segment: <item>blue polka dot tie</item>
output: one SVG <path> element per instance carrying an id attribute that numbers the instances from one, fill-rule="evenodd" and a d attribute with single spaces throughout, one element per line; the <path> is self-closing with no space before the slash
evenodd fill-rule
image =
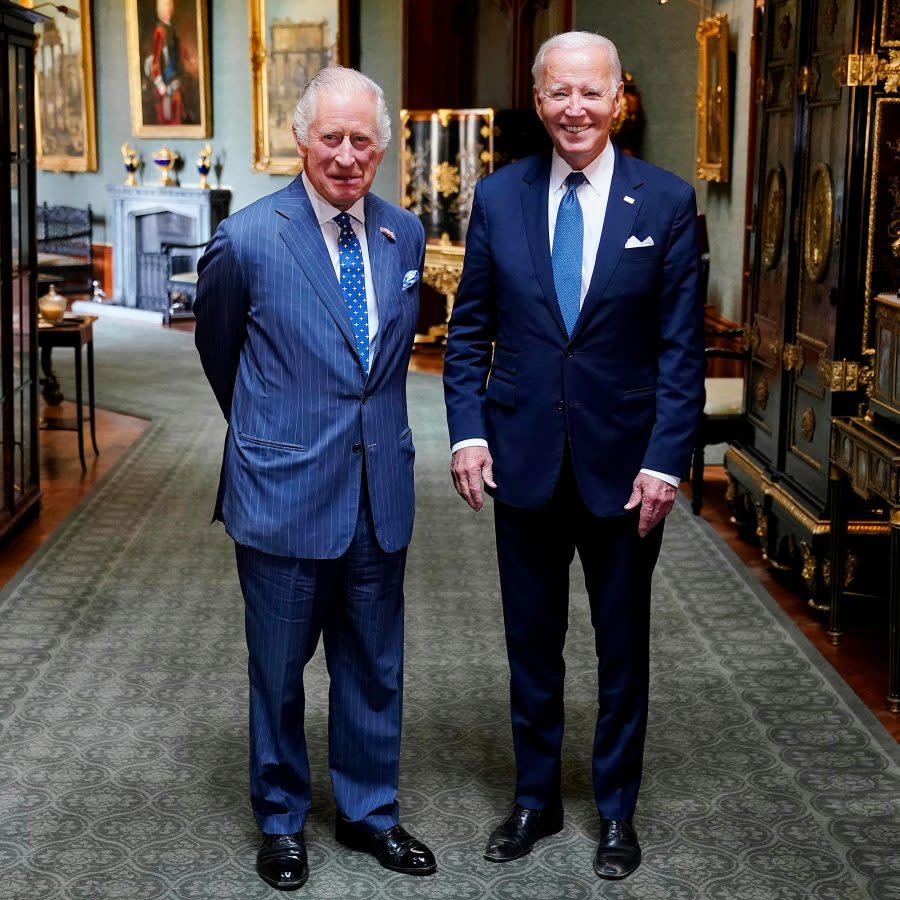
<path id="1" fill-rule="evenodd" d="M 365 282 L 364 266 L 360 242 L 353 229 L 350 216 L 344 211 L 333 218 L 340 230 L 338 241 L 340 280 L 340 286 L 347 308 L 356 341 L 356 347 L 365 372 L 369 370 L 369 342 L 368 313 Z"/>
<path id="2" fill-rule="evenodd" d="M 577 187 L 587 180 L 582 172 L 572 172 L 565 180 L 566 192 L 560 203 L 555 224 L 552 254 L 552 267 L 557 297 L 568 336 L 572 334 L 580 309 L 584 225 L 582 211 L 577 194 Z"/>

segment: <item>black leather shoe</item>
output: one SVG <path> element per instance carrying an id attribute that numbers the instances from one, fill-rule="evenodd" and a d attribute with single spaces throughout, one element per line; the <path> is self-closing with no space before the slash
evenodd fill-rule
<path id="1" fill-rule="evenodd" d="M 303 832 L 288 835 L 266 834 L 257 855 L 256 870 L 261 879 L 274 888 L 287 891 L 297 889 L 303 886 L 307 880 L 309 874 L 306 849 Z"/>
<path id="2" fill-rule="evenodd" d="M 525 808 L 518 804 L 514 804 L 508 815 L 490 835 L 484 854 L 485 859 L 494 862 L 505 862 L 520 858 L 528 854 L 537 840 L 559 832 L 563 826 L 563 813 L 561 805 L 539 810 Z"/>
<path id="3" fill-rule="evenodd" d="M 433 875 L 437 869 L 435 858 L 429 848 L 413 837 L 399 824 L 380 832 L 373 832 L 339 817 L 336 823 L 335 837 L 340 843 L 351 849 L 369 853 L 374 856 L 384 868 L 404 874 L 420 876 Z"/>
<path id="4" fill-rule="evenodd" d="M 631 820 L 601 819 L 601 837 L 593 865 L 595 873 L 601 878 L 617 880 L 627 877 L 639 867 L 642 855 L 637 836 Z"/>

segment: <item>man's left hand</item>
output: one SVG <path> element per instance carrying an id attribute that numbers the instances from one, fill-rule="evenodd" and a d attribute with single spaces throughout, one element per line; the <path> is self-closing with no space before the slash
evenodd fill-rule
<path id="1" fill-rule="evenodd" d="M 677 489 L 666 482 L 653 476 L 643 473 L 639 473 L 633 483 L 632 492 L 624 508 L 628 510 L 641 506 L 638 530 L 640 537 L 644 537 L 660 522 L 668 515 L 674 504 L 677 494 Z"/>

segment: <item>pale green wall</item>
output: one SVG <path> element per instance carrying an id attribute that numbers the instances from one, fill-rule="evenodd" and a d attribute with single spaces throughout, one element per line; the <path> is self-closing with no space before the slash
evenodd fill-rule
<path id="1" fill-rule="evenodd" d="M 617 43 L 623 67 L 631 72 L 638 86 L 647 120 L 643 150 L 644 158 L 690 181 L 695 182 L 697 53 L 695 30 L 701 12 L 686 0 L 671 0 L 662 6 L 655 0 L 615 0 L 576 0 L 576 28 L 600 32 Z M 750 43 L 754 0 L 717 0 L 713 11 L 728 14 L 732 50 L 737 51 L 732 140 L 732 175 L 729 183 L 720 185 L 697 181 L 699 211 L 706 213 L 711 247 L 709 299 L 725 317 L 740 322 L 741 265 L 746 178 Z"/>
<path id="2" fill-rule="evenodd" d="M 624 67 L 631 71 L 639 88 L 647 121 L 644 144 L 645 158 L 693 182 L 696 146 L 695 103 L 698 47 L 694 36 L 699 12 L 688 0 L 671 0 L 661 7 L 656 0 L 575 0 L 575 27 L 604 33 L 618 44 Z M 149 155 L 162 141 L 131 138 L 126 57 L 124 3 L 120 0 L 93 0 L 97 97 L 99 173 L 75 174 L 38 173 L 38 200 L 79 205 L 90 202 L 101 220 L 96 229 L 96 241 L 108 240 L 106 185 L 124 180 L 119 147 L 126 139 L 141 149 L 147 168 L 144 176 L 149 183 L 158 177 Z M 232 189 L 232 211 L 287 183 L 287 177 L 253 173 L 250 168 L 251 118 L 247 3 L 240 0 L 212 0 L 210 14 L 213 85 L 213 145 L 215 157 L 222 162 L 221 184 Z M 749 50 L 753 0 L 717 0 L 716 12 L 727 12 L 737 56 L 735 127 L 732 142 L 732 180 L 726 185 L 698 184 L 698 203 L 708 216 L 711 245 L 710 299 L 729 319 L 740 320 L 740 269 L 743 238 Z M 382 85 L 395 124 L 394 136 L 375 181 L 375 191 L 391 201 L 398 199 L 397 127 L 402 75 L 402 0 L 361 0 L 361 68 Z M 169 142 L 186 160 L 181 180 L 187 184 L 196 180 L 192 165 L 204 141 L 179 139 Z"/>
<path id="3" fill-rule="evenodd" d="M 145 165 L 144 178 L 149 184 L 159 178 L 150 153 L 165 142 L 160 139 L 139 140 L 131 136 L 126 52 L 124 3 L 120 0 L 93 0 L 99 172 L 93 173 L 65 174 L 38 172 L 38 201 L 83 206 L 90 203 L 99 220 L 95 230 L 95 241 L 108 241 L 112 237 L 106 222 L 110 207 L 105 186 L 124 181 L 120 147 L 127 140 L 141 151 Z M 249 57 L 249 25 L 247 3 L 239 0 L 212 0 L 210 7 L 210 40 L 212 51 L 213 148 L 215 158 L 222 163 L 221 186 L 232 189 L 231 211 L 236 210 L 289 182 L 290 178 L 251 172 L 251 107 Z M 393 118 L 397 123 L 401 84 L 402 0 L 363 0 L 361 19 L 361 68 L 382 85 Z M 392 201 L 398 197 L 398 163 L 395 126 L 393 139 L 375 183 L 375 190 Z M 172 139 L 166 142 L 186 160 L 180 179 L 185 184 L 196 183 L 195 160 L 204 140 Z"/>

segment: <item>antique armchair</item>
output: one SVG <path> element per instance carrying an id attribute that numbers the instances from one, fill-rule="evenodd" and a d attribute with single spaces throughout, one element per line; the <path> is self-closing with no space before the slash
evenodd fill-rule
<path id="1" fill-rule="evenodd" d="M 705 380 L 705 402 L 696 433 L 691 470 L 692 506 L 694 514 L 699 514 L 703 503 L 705 448 L 709 445 L 732 442 L 742 439 L 749 431 L 744 406 L 745 380 L 743 376 L 715 376 L 710 374 L 711 366 L 710 360 L 719 359 L 747 361 L 750 351 L 726 346 L 716 346 L 713 342 L 743 337 L 743 328 L 710 331 L 706 332 L 707 344 L 705 351 L 707 363 L 707 376 Z"/>

